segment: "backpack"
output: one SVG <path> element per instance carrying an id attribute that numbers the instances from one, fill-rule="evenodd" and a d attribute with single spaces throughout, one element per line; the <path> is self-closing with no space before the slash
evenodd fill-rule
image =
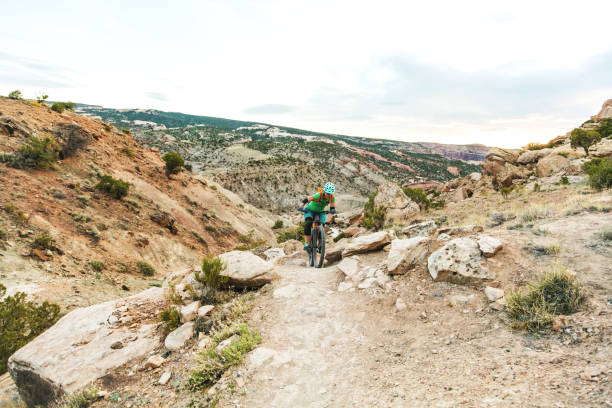
<path id="1" fill-rule="evenodd" d="M 315 199 L 312 201 L 319 202 L 322 200 L 324 191 L 323 187 L 319 187 L 317 190 L 317 193 L 321 193 L 320 194 L 318 199 Z M 332 204 L 334 199 L 334 195 L 332 193 L 330 196 L 329 202 L 330 206 Z"/>

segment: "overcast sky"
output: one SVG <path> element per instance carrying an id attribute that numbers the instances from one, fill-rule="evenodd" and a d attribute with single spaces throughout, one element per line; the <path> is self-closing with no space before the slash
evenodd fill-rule
<path id="1" fill-rule="evenodd" d="M 569 130 L 598 112 L 603 102 L 612 97 L 612 1 L 448 1 L 266 1 L 230 0 L 208 1 L 32 1 L 22 0 L 3 3 L 0 30 L 0 95 L 20 88 L 26 98 L 44 92 L 53 100 L 67 100 L 119 108 L 148 108 L 263 122 L 327 132 L 410 141 L 426 141 L 446 143 L 478 143 L 516 148 L 531 141 L 546 141 Z"/>

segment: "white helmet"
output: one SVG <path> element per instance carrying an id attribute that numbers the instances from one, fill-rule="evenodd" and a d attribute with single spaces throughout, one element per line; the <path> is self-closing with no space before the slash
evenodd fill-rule
<path id="1" fill-rule="evenodd" d="M 333 194 L 335 191 L 335 186 L 333 183 L 329 182 L 326 182 L 323 188 L 325 193 L 329 194 Z"/>

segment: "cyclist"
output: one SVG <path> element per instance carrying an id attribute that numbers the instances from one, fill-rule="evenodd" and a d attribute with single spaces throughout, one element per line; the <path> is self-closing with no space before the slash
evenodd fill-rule
<path id="1" fill-rule="evenodd" d="M 311 233 L 314 216 L 318 214 L 321 222 L 323 225 L 325 222 L 326 214 L 323 212 L 328 204 L 330 205 L 330 213 L 333 214 L 336 212 L 335 207 L 335 199 L 334 195 L 335 189 L 335 185 L 330 182 L 326 182 L 324 187 L 311 196 L 303 199 L 300 204 L 300 208 L 304 207 L 304 216 L 305 220 L 304 235 L 305 241 L 304 248 L 307 252 L 310 251 Z"/>

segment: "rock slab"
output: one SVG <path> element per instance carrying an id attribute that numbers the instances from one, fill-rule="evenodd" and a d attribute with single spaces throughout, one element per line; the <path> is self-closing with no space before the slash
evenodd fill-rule
<path id="1" fill-rule="evenodd" d="M 483 259 L 478 243 L 474 240 L 469 238 L 458 238 L 450 241 L 443 247 L 431 254 L 428 260 L 428 269 L 431 276 L 435 281 L 449 281 L 459 283 L 466 283 L 484 280 L 493 278 L 492 273 L 482 265 Z"/>
<path id="2" fill-rule="evenodd" d="M 165 347 L 169 350 L 174 351 L 178 351 L 183 348 L 186 342 L 193 337 L 194 333 L 195 323 L 193 322 L 188 322 L 179 327 L 170 333 L 166 338 L 164 342 Z"/>
<path id="3" fill-rule="evenodd" d="M 495 255 L 498 251 L 502 249 L 503 245 L 499 239 L 484 235 L 480 235 L 478 239 L 478 244 L 480 249 L 485 257 L 491 257 Z"/>
<path id="4" fill-rule="evenodd" d="M 162 288 L 151 288 L 134 296 L 73 310 L 62 318 L 53 326 L 11 356 L 8 362 L 8 369 L 18 388 L 22 399 L 30 406 L 40 405 L 45 406 L 51 401 L 65 393 L 71 393 L 81 388 L 114 370 L 131 360 L 145 357 L 160 344 L 160 339 L 155 330 L 158 319 L 155 311 L 164 307 L 166 303 Z M 120 342 L 123 347 L 114 349 L 110 346 Z"/>
<path id="5" fill-rule="evenodd" d="M 388 273 L 392 275 L 404 273 L 425 260 L 429 249 L 430 239 L 428 238 L 419 236 L 417 237 L 406 239 L 396 239 L 391 242 L 391 247 L 387 259 L 387 267 Z"/>
<path id="6" fill-rule="evenodd" d="M 395 233 L 392 229 L 387 231 L 380 231 L 375 233 L 359 236 L 351 242 L 347 244 L 342 253 L 342 256 L 345 257 L 356 254 L 369 252 L 377 250 L 390 243 L 394 239 L 396 238 Z"/>
<path id="7" fill-rule="evenodd" d="M 219 257 L 228 267 L 220 274 L 227 277 L 231 285 L 238 287 L 259 287 L 271 282 L 277 276 L 273 265 L 248 251 L 232 251 L 220 255 Z"/>

